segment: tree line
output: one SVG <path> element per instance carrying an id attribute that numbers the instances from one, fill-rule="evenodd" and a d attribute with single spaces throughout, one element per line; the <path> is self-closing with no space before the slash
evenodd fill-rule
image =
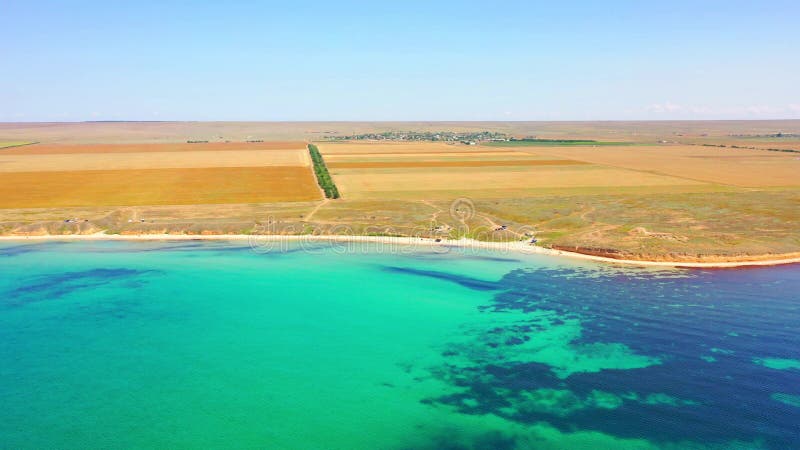
<path id="1" fill-rule="evenodd" d="M 315 144 L 309 144 L 308 147 L 313 164 L 316 177 L 319 185 L 324 192 L 326 197 L 332 199 L 336 199 L 340 197 L 338 189 L 334 183 L 321 154 Z"/>

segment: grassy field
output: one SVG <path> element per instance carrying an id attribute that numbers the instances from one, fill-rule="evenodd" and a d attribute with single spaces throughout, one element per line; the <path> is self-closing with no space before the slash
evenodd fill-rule
<path id="1" fill-rule="evenodd" d="M 686 255 L 725 255 L 729 256 L 771 254 L 797 252 L 800 247 L 800 239 L 795 225 L 800 219 L 800 190 L 772 190 L 693 193 L 640 193 L 557 196 L 523 199 L 478 200 L 475 207 L 480 211 L 518 223 L 536 223 L 539 238 L 551 245 L 612 249 L 651 259 L 678 259 Z"/>
<path id="2" fill-rule="evenodd" d="M 270 220 L 278 220 L 285 224 L 292 224 L 297 229 L 303 229 L 302 218 L 315 208 L 317 202 L 284 202 L 220 204 L 161 205 L 86 207 L 67 207 L 0 209 L 0 233 L 60 234 L 91 233 L 103 231 L 118 234 L 136 233 L 209 234 L 245 234 L 264 230 Z M 77 223 L 64 223 L 65 218 L 81 218 Z"/>
<path id="3" fill-rule="evenodd" d="M 757 146 L 792 148 L 799 139 L 763 137 L 775 132 L 800 133 L 800 121 L 767 122 L 561 123 L 365 124 L 356 123 L 232 124 L 0 124 L 0 142 L 42 141 L 44 143 L 0 150 L 0 233 L 150 232 L 227 233 L 257 232 L 460 235 L 486 239 L 520 239 L 512 231 L 492 232 L 501 223 L 512 229 L 535 229 L 541 245 L 565 248 L 603 249 L 649 259 L 720 258 L 800 251 L 800 169 L 799 154 L 768 151 Z M 336 132 L 351 133 L 392 129 L 484 130 L 581 142 L 525 141 L 486 143 L 479 145 L 437 142 L 317 142 L 341 198 L 323 201 L 304 140 Z M 469 198 L 475 206 L 475 216 L 462 223 L 452 217 L 449 206 L 457 198 Z M 210 137 L 237 140 L 190 144 L 185 141 Z M 63 218 L 82 217 L 81 224 L 65 224 Z M 745 142 L 757 149 L 731 147 Z M 272 136 L 263 142 L 242 142 Z M 136 221 L 143 216 L 154 221 Z"/>

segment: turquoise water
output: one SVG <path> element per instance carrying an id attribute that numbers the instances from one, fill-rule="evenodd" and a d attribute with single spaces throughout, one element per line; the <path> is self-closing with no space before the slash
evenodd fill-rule
<path id="1" fill-rule="evenodd" d="M 199 242 L 130 243 L 91 242 L 0 245 L 0 448 L 44 448 L 492 449 L 563 448 L 800 448 L 800 269 L 796 266 L 744 270 L 696 271 L 627 269 L 548 258 L 509 254 L 422 250 L 390 255 L 375 247 L 352 253 L 330 244 L 258 254 L 243 244 Z"/>

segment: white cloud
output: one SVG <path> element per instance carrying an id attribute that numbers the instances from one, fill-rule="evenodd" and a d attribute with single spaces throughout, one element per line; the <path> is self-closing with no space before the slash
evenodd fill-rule
<path id="1" fill-rule="evenodd" d="M 746 113 L 757 116 L 764 115 L 768 115 L 778 113 L 785 111 L 785 108 L 778 108 L 765 105 L 752 105 L 746 107 L 745 110 Z"/>
<path id="2" fill-rule="evenodd" d="M 710 108 L 706 106 L 694 106 L 689 108 L 689 111 L 694 114 L 701 115 L 714 114 L 714 111 Z"/>
<path id="3" fill-rule="evenodd" d="M 684 106 L 667 101 L 662 103 L 656 103 L 649 105 L 644 108 L 646 112 L 664 117 L 699 118 L 711 119 L 712 118 L 782 118 L 788 116 L 795 116 L 800 113 L 800 104 L 790 104 L 783 106 L 761 105 L 751 105 L 724 107 L 712 107 L 704 105 L 692 105 Z"/>
<path id="4" fill-rule="evenodd" d="M 680 105 L 675 104 L 669 101 L 662 103 L 652 104 L 646 107 L 647 112 L 662 113 L 670 113 L 682 111 L 684 108 Z"/>

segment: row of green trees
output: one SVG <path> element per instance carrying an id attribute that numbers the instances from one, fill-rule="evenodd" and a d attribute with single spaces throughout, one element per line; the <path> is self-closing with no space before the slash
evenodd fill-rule
<path id="1" fill-rule="evenodd" d="M 723 144 L 715 144 L 703 143 L 702 146 L 711 147 L 729 148 L 738 149 L 746 149 L 761 150 L 777 152 L 781 152 L 800 153 L 800 149 L 774 148 L 769 148 L 750 146 L 729 145 Z"/>
<path id="2" fill-rule="evenodd" d="M 310 143 L 308 147 L 314 167 L 314 171 L 319 185 L 323 190 L 327 198 L 336 199 L 340 197 L 338 189 L 334 183 L 322 157 L 316 145 Z"/>

